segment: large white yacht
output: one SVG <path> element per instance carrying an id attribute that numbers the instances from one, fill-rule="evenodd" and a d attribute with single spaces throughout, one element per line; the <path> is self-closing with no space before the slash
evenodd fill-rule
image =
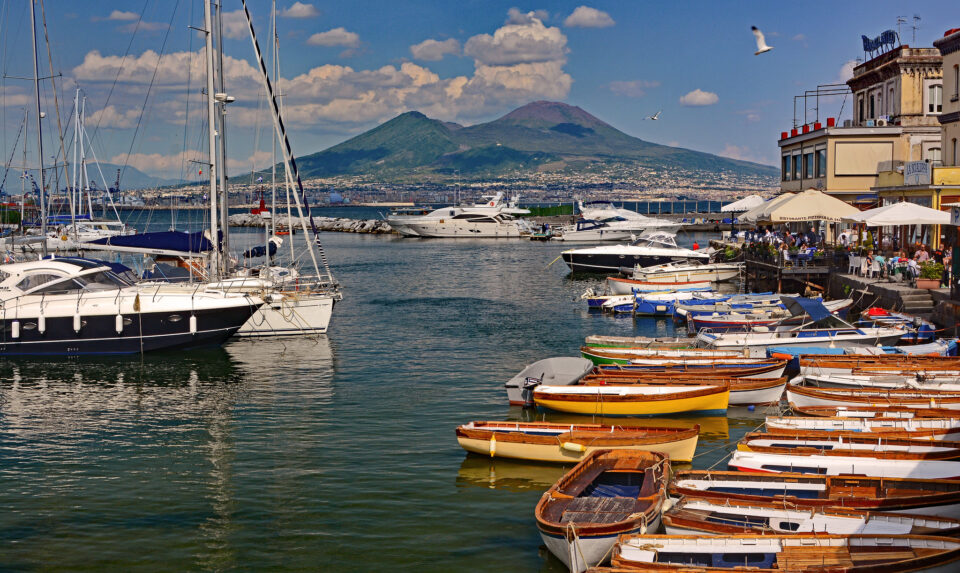
<path id="1" fill-rule="evenodd" d="M 622 267 L 645 266 L 657 265 L 673 261 L 693 261 L 708 262 L 710 255 L 704 251 L 696 251 L 677 246 L 674 233 L 660 230 L 645 233 L 631 243 L 623 245 L 607 245 L 562 251 L 561 257 L 573 272 L 599 273 L 618 273 Z"/>
<path id="2" fill-rule="evenodd" d="M 509 203 L 505 203 L 503 193 L 498 192 L 494 195 L 482 196 L 482 202 L 469 206 L 451 206 L 438 209 L 422 215 L 392 214 L 386 218 L 388 224 L 402 236 L 436 238 L 444 237 L 449 238 L 479 237 L 484 238 L 518 237 L 525 228 L 524 223 L 515 219 L 512 215 L 528 214 L 529 210 L 517 207 L 519 197 L 515 196 Z"/>
<path id="3" fill-rule="evenodd" d="M 69 257 L 0 265 L 0 298 L 4 311 L 0 326 L 0 356 L 31 355 L 89 355 L 132 354 L 158 350 L 185 349 L 220 345 L 241 328 L 263 303 L 260 297 L 199 288 L 195 285 L 139 284 L 126 267 L 95 260 Z"/>

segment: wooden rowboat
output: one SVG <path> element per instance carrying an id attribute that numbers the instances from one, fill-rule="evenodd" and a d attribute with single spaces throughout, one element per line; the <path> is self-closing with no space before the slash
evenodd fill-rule
<path id="1" fill-rule="evenodd" d="M 638 377 L 688 375 L 697 378 L 710 377 L 775 379 L 781 377 L 787 365 L 786 361 L 777 360 L 757 361 L 752 363 L 740 358 L 740 362 L 727 362 L 713 363 L 706 361 L 698 364 L 680 363 L 663 361 L 657 364 L 617 364 L 596 366 L 590 376 L 599 377 L 610 376 Z"/>
<path id="2" fill-rule="evenodd" d="M 869 407 L 843 406 L 821 407 L 802 407 L 790 402 L 790 409 L 797 415 L 811 417 L 830 417 L 868 419 L 911 419 L 934 418 L 951 418 L 959 415 L 956 410 L 937 408 L 922 409 L 905 407 Z"/>
<path id="3" fill-rule="evenodd" d="M 852 433 L 842 434 L 830 432 L 808 432 L 784 430 L 778 433 L 749 432 L 738 443 L 737 451 L 788 455 L 793 456 L 836 456 L 890 460 L 954 460 L 960 458 L 960 443 L 956 442 L 922 440 L 890 437 L 879 434 L 862 434 Z"/>
<path id="4" fill-rule="evenodd" d="M 943 408 L 953 410 L 960 410 L 960 392 L 894 389 L 867 389 L 813 388 L 790 385 L 786 389 L 788 401 L 801 407 L 834 407 L 838 406 L 857 407 L 906 407 L 922 409 L 927 408 Z"/>
<path id="5" fill-rule="evenodd" d="M 793 452 L 785 453 L 762 451 L 751 451 L 735 450 L 728 463 L 729 468 L 745 472 L 778 473 L 809 473 L 821 475 L 861 475 L 888 478 L 902 478 L 913 477 L 927 479 L 960 479 L 960 461 L 936 459 L 911 459 L 883 457 L 863 457 L 851 454 L 845 455 L 826 452 Z"/>
<path id="6" fill-rule="evenodd" d="M 773 474 L 745 473 L 733 471 L 709 471 L 692 470 L 677 472 L 669 489 L 670 495 L 732 503 L 774 502 L 785 508 L 802 508 L 806 509 L 839 508 L 894 512 L 960 518 L 960 482 L 947 480 L 908 478 L 904 479 L 848 476 L 833 476 L 783 473 Z"/>
<path id="7" fill-rule="evenodd" d="M 589 455 L 566 474 L 542 496 L 535 509 L 536 521 L 541 537 L 549 550 L 574 572 L 580 572 L 605 560 L 618 535 L 656 531 L 659 527 L 661 509 L 666 496 L 666 485 L 670 462 L 661 454 L 631 450 L 597 450 Z"/>
<path id="8" fill-rule="evenodd" d="M 765 424 L 766 432 L 779 434 L 797 432 L 807 435 L 817 435 L 812 433 L 837 433 L 841 435 L 856 434 L 880 435 L 888 437 L 898 437 L 918 439 L 954 441 L 960 440 L 960 418 L 851 418 L 839 417 L 767 416 Z"/>
<path id="9" fill-rule="evenodd" d="M 672 461 L 691 462 L 698 440 L 699 426 L 689 429 L 654 427 L 632 427 L 591 424 L 561 424 L 530 422 L 499 422 L 475 421 L 458 427 L 456 431 L 458 442 L 467 451 L 484 455 L 544 462 L 570 463 L 580 461 L 595 450 L 612 448 L 660 452 L 666 454 Z"/>
<path id="10" fill-rule="evenodd" d="M 644 348 L 651 351 L 686 349 L 693 349 L 693 339 L 686 337 L 669 338 L 665 337 L 628 337 L 596 335 L 585 336 L 585 346 L 599 348 Z"/>
<path id="11" fill-rule="evenodd" d="M 673 387 L 698 386 L 706 383 L 727 385 L 730 389 L 729 405 L 762 405 L 779 403 L 783 394 L 787 381 L 785 377 L 777 379 L 755 378 L 722 378 L 689 376 L 685 377 L 659 377 L 645 376 L 629 378 L 624 376 L 606 377 L 587 376 L 581 381 L 581 385 L 590 386 L 628 386 L 633 387 L 659 385 L 668 385 Z"/>
<path id="12" fill-rule="evenodd" d="M 960 570 L 960 540 L 946 537 L 913 535 L 834 535 L 812 534 L 784 536 L 778 535 L 759 536 L 751 535 L 697 536 L 676 535 L 624 536 L 619 539 L 613 551 L 612 563 L 615 567 L 630 568 L 636 572 L 643 571 L 698 573 L 702 572 L 743 569 L 758 573 L 781 573 L 786 572 L 829 573 L 944 573 Z"/>
<path id="13" fill-rule="evenodd" d="M 663 513 L 661 518 L 668 535 L 728 535 L 737 534 L 780 535 L 819 533 L 853 535 L 875 534 L 918 535 L 947 535 L 952 536 L 960 534 L 960 520 L 941 517 L 846 509 L 819 508 L 814 510 L 787 508 L 775 502 L 722 502 L 690 498 L 683 498 Z"/>
<path id="14" fill-rule="evenodd" d="M 729 402 L 730 389 L 726 384 L 710 384 L 695 386 L 644 385 L 632 386 L 539 386 L 534 389 L 533 397 L 537 406 L 563 412 L 592 415 L 660 415 L 687 412 L 714 413 L 725 413 Z"/>
<path id="15" fill-rule="evenodd" d="M 731 363 L 745 365 L 770 362 L 768 358 L 748 358 L 736 351 L 717 351 L 693 348 L 675 349 L 653 349 L 646 347 L 595 347 L 587 345 L 581 347 L 580 351 L 583 358 L 593 361 L 595 365 L 616 364 L 627 364 L 634 360 L 650 359 L 667 362 L 675 362 L 697 360 L 712 360 L 721 363 Z M 694 340 L 689 338 L 689 344 L 693 344 Z"/>

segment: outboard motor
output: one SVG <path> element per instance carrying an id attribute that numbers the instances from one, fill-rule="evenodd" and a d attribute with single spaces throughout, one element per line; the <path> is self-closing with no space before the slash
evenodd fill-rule
<path id="1" fill-rule="evenodd" d="M 532 408 L 535 404 L 533 397 L 533 392 L 534 388 L 541 384 L 544 376 L 543 373 L 540 378 L 528 377 L 524 380 L 522 389 L 523 405 L 524 408 Z"/>

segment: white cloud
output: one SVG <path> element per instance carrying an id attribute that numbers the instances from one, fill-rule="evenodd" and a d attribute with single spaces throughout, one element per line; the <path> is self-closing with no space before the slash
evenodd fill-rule
<path id="1" fill-rule="evenodd" d="M 746 146 L 738 146 L 733 144 L 727 143 L 722 151 L 719 152 L 718 155 L 729 158 L 760 163 L 764 163 L 763 159 Z"/>
<path id="2" fill-rule="evenodd" d="M 840 83 L 844 83 L 853 77 L 853 73 L 854 69 L 858 63 L 856 60 L 847 60 L 841 67 L 838 73 L 837 77 Z"/>
<path id="3" fill-rule="evenodd" d="M 135 21 L 139 19 L 139 17 L 136 13 L 127 11 L 113 10 L 110 14 L 106 19 L 112 21 Z"/>
<path id="4" fill-rule="evenodd" d="M 232 39 L 243 39 L 249 37 L 249 30 L 245 14 L 241 8 L 231 12 L 224 12 L 222 15 L 222 24 L 224 37 Z"/>
<path id="5" fill-rule="evenodd" d="M 188 150 L 169 155 L 157 153 L 149 153 L 117 154 L 107 162 L 119 165 L 128 165 L 147 173 L 157 175 L 166 174 L 164 176 L 179 175 L 182 168 L 188 173 L 198 174 L 200 166 L 192 161 L 205 161 L 196 150 Z"/>
<path id="6" fill-rule="evenodd" d="M 566 47 L 566 38 L 558 27 L 545 27 L 539 19 L 532 16 L 527 24 L 507 24 L 495 31 L 493 35 L 482 34 L 471 37 L 465 44 L 464 53 L 473 58 L 480 65 L 496 65 L 501 66 L 537 62 L 565 61 Z"/>
<path id="7" fill-rule="evenodd" d="M 131 128 L 135 126 L 140 115 L 140 110 L 132 108 L 122 111 L 113 105 L 109 105 L 104 108 L 87 115 L 86 120 L 87 124 L 91 126 L 97 126 L 101 128 L 115 128 L 122 129 Z"/>
<path id="8" fill-rule="evenodd" d="M 322 46 L 341 46 L 351 48 L 355 48 L 359 46 L 359 35 L 353 32 L 347 31 L 344 27 L 339 27 L 324 32 L 312 34 L 307 41 L 307 45 Z"/>
<path id="9" fill-rule="evenodd" d="M 601 28 L 613 26 L 615 22 L 608 13 L 583 5 L 576 8 L 564 21 L 565 27 Z"/>
<path id="10" fill-rule="evenodd" d="M 150 22 L 141 20 L 140 22 L 134 21 L 119 27 L 118 30 L 124 33 L 132 33 L 136 31 L 152 32 L 153 31 L 163 31 L 169 28 L 169 24 L 160 22 Z"/>
<path id="11" fill-rule="evenodd" d="M 309 4 L 298 2 L 295 2 L 289 7 L 281 11 L 281 16 L 286 18 L 299 19 L 304 19 L 318 17 L 320 13 L 313 4 Z"/>
<path id="12" fill-rule="evenodd" d="M 537 10 L 530 12 L 524 12 L 517 8 L 514 7 L 509 9 L 506 24 L 525 25 L 529 24 L 533 19 L 537 19 L 543 21 L 549 18 L 549 13 L 545 10 Z"/>
<path id="13" fill-rule="evenodd" d="M 635 81 L 617 81 L 611 82 L 608 86 L 611 91 L 618 95 L 637 98 L 645 95 L 646 89 L 658 87 L 661 83 L 657 81 L 633 80 Z"/>
<path id="14" fill-rule="evenodd" d="M 439 61 L 446 55 L 459 55 L 461 49 L 459 41 L 453 38 L 442 41 L 428 39 L 418 44 L 410 46 L 410 51 L 414 59 L 426 61 Z"/>
<path id="15" fill-rule="evenodd" d="M 696 89 L 688 93 L 679 99 L 680 104 L 686 106 L 709 106 L 717 103 L 719 99 L 716 93 L 704 91 L 699 89 Z"/>
<path id="16" fill-rule="evenodd" d="M 791 38 L 794 41 L 803 41 L 807 38 L 804 34 L 800 33 L 795 35 Z"/>

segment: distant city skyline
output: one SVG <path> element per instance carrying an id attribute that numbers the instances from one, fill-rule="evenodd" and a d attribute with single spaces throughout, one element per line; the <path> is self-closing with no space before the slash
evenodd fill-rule
<path id="1" fill-rule="evenodd" d="M 467 124 L 490 120 L 533 100 L 560 101 L 579 106 L 622 131 L 648 141 L 772 165 L 778 164 L 777 136 L 792 127 L 794 96 L 819 84 L 844 82 L 862 51 L 860 34 L 872 37 L 897 26 L 898 15 L 907 18 L 901 29 L 904 44 L 927 47 L 948 28 L 960 27 L 960 10 L 954 2 L 855 2 L 806 4 L 799 13 L 796 6 L 767 2 L 652 4 L 633 2 L 557 2 L 523 5 L 514 1 L 378 2 L 277 2 L 285 113 L 297 155 L 305 155 L 329 147 L 406 111 L 418 110 L 433 118 Z M 150 174 L 172 179 L 200 177 L 195 162 L 205 157 L 205 130 L 203 36 L 188 26 L 203 28 L 202 3 L 147 0 L 143 3 L 96 1 L 79 4 L 46 0 L 45 9 L 58 88 L 63 126 L 69 125 L 74 89 L 81 86 L 87 97 L 87 124 L 98 160 L 129 164 Z M 228 113 L 228 147 L 231 175 L 269 166 L 271 130 L 240 2 L 224 2 L 225 65 L 228 91 L 237 98 Z M 32 110 L 32 83 L 15 78 L 33 75 L 28 2 L 5 2 L 0 13 L 0 45 L 4 78 L 0 100 L 4 163 L 11 157 L 25 106 Z M 59 149 L 50 82 L 43 83 L 47 165 Z M 263 51 L 269 52 L 270 1 L 249 2 Z M 837 97 L 822 101 L 820 116 L 848 116 L 854 103 Z M 761 29 L 773 50 L 757 56 L 751 25 Z M 51 75 L 41 34 L 40 74 Z M 35 135 L 28 139 L 28 162 L 35 163 Z M 921 16 L 914 43 L 913 14 Z M 663 110 L 656 122 L 645 119 Z"/>

